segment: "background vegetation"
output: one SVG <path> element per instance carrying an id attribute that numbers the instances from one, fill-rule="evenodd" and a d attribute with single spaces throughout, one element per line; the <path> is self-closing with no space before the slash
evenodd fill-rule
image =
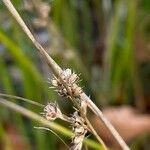
<path id="1" fill-rule="evenodd" d="M 38 40 L 47 50 L 52 57 L 64 68 L 71 68 L 81 74 L 82 85 L 87 94 L 89 94 L 98 106 L 105 109 L 110 106 L 117 106 L 128 105 L 132 106 L 142 114 L 150 112 L 150 59 L 149 55 L 150 47 L 150 4 L 149 0 L 91 0 L 43 0 L 22 0 L 11 0 L 32 32 Z M 12 17 L 2 2 L 0 0 L 0 92 L 20 96 L 45 104 L 49 101 L 57 100 L 63 108 L 65 113 L 72 111 L 67 101 L 61 101 L 54 91 L 48 88 L 49 84 L 46 81 L 52 76 L 50 71 L 33 46 L 14 19 Z M 35 122 L 2 107 L 0 109 L 0 146 L 4 149 L 35 149 L 39 150 L 56 149 L 62 149 L 62 143 L 52 134 L 46 131 L 37 130 L 32 127 L 39 125 Z M 150 144 L 148 141 L 149 135 L 144 135 L 138 138 L 130 141 L 130 145 L 137 149 L 150 149 Z M 15 100 L 15 102 L 26 108 L 38 113 L 42 112 L 43 110 L 27 103 L 19 102 Z M 65 141 L 69 141 L 67 137 L 62 137 Z M 66 125 L 58 121 L 62 125 Z"/>

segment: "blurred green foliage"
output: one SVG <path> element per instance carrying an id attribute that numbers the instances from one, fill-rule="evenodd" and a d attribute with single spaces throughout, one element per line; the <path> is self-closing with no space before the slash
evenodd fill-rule
<path id="1" fill-rule="evenodd" d="M 35 0 L 12 0 L 13 3 L 25 21 L 39 41 L 48 51 L 59 64 L 64 68 L 69 67 L 81 74 L 82 85 L 86 91 L 95 101 L 99 105 L 103 107 L 112 104 L 116 105 L 129 104 L 133 105 L 143 111 L 148 111 L 150 107 L 149 82 L 149 59 L 150 21 L 150 0 L 100 0 L 81 0 L 43 0 L 51 10 L 44 26 L 41 20 L 37 26 L 36 20 L 41 19 L 40 9 L 41 0 L 33 1 Z M 47 78 L 52 76 L 50 71 L 26 36 L 12 17 L 1 1 L 0 2 L 0 87 L 0 91 L 4 93 L 22 96 L 39 102 L 44 104 L 50 100 L 55 100 L 59 99 L 53 91 L 48 89 Z M 15 114 L 11 119 L 10 115 L 12 114 L 5 109 L 0 109 L 1 118 L 0 135 L 0 139 L 3 139 L 9 147 L 9 140 L 4 130 L 5 124 L 9 125 L 12 122 L 27 139 L 31 149 L 43 150 L 50 149 L 58 149 L 60 144 L 53 135 L 33 130 L 35 124 L 25 118 Z M 24 106 L 38 113 L 43 110 L 20 103 Z M 62 106 L 69 109 L 69 107 L 66 103 Z"/>

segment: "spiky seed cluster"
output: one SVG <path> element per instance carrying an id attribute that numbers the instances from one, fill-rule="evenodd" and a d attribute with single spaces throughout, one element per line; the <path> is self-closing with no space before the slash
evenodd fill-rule
<path id="1" fill-rule="evenodd" d="M 79 116 L 77 111 L 75 111 L 72 117 L 73 121 L 72 127 L 73 125 L 73 130 L 75 134 L 72 140 L 72 145 L 70 149 L 71 150 L 81 150 L 83 141 L 86 133 L 87 133 L 87 129 L 88 129 L 86 125 L 85 124 L 84 119 L 80 116 Z"/>
<path id="2" fill-rule="evenodd" d="M 82 144 L 85 137 L 85 135 L 89 129 L 88 128 L 86 124 L 85 125 L 85 120 L 80 116 L 77 110 L 75 111 L 71 117 L 68 117 L 63 114 L 62 113 L 59 108 L 59 106 L 55 103 L 48 103 L 44 108 L 44 113 L 43 113 L 46 119 L 50 121 L 54 121 L 57 118 L 59 118 L 65 121 L 69 121 L 67 122 L 71 123 L 72 129 L 74 133 L 74 138 L 73 136 L 71 145 L 70 150 L 81 150 L 82 148 Z"/>
<path id="3" fill-rule="evenodd" d="M 76 74 L 69 69 L 65 69 L 60 75 L 61 76 L 57 78 L 55 77 L 51 80 L 52 84 L 57 90 L 56 90 L 60 96 L 64 97 L 71 96 L 75 97 L 79 97 L 82 92 L 82 89 L 81 88 L 77 86 L 77 84 L 79 81 L 79 77 L 76 75 L 78 74 Z M 62 79 L 63 81 L 67 86 L 69 90 L 69 94 L 68 92 L 64 85 L 63 86 Z"/>
<path id="4" fill-rule="evenodd" d="M 49 103 L 45 106 L 44 111 L 44 115 L 47 120 L 52 121 L 56 119 L 57 118 L 62 118 L 62 114 L 57 104 L 55 103 Z"/>
<path id="5" fill-rule="evenodd" d="M 62 114 L 60 110 L 54 105 L 50 103 L 44 109 L 46 119 L 52 121 L 56 119 L 57 118 L 61 118 L 61 119 L 70 123 L 71 123 L 72 129 L 74 133 L 74 137 L 72 139 L 72 144 L 70 150 L 81 150 L 82 148 L 82 144 L 85 137 L 85 135 L 89 129 L 85 123 L 85 121 L 79 114 L 78 110 L 77 108 L 73 115 L 74 116 L 69 117 Z M 81 101 L 80 96 L 81 92 L 82 94 L 82 90 L 81 88 L 77 86 L 77 84 L 79 81 L 79 77 L 73 72 L 69 69 L 66 69 L 62 71 L 62 73 L 56 78 L 55 76 L 51 81 L 51 82 L 54 88 L 56 88 L 56 90 L 60 96 L 65 97 L 70 97 L 68 96 L 75 98 L 80 106 L 83 113 L 86 114 L 86 112 L 87 104 L 83 101 Z"/>

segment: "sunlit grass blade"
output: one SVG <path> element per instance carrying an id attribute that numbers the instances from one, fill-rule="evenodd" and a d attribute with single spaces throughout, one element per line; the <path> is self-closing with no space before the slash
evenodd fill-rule
<path id="1" fill-rule="evenodd" d="M 22 97 L 12 95 L 1 93 L 0 92 L 0 97 L 12 98 L 11 99 L 11 100 L 15 99 L 23 101 L 27 103 L 29 103 L 40 107 L 44 107 L 45 106 L 41 104 L 32 100 L 27 99 Z"/>
<path id="2" fill-rule="evenodd" d="M 68 150 L 69 148 L 69 147 L 65 142 L 57 133 L 52 130 L 48 128 L 42 127 L 33 127 L 36 129 L 42 130 L 46 130 L 52 132 L 56 137 L 60 139 L 61 142 L 62 140 L 62 142 L 67 148 Z"/>

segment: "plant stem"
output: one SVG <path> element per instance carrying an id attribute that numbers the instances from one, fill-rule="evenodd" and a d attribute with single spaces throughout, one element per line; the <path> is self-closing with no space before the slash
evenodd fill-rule
<path id="1" fill-rule="evenodd" d="M 82 117 L 86 123 L 88 128 L 89 128 L 90 131 L 96 138 L 101 144 L 104 150 L 107 150 L 107 148 L 105 144 L 98 134 L 97 133 L 88 119 L 86 115 L 83 111 L 82 109 L 78 104 L 75 99 L 74 97 L 74 100 L 71 96 L 70 98 L 71 100 L 80 112 Z"/>
<path id="2" fill-rule="evenodd" d="M 104 150 L 108 150 L 105 144 L 98 134 L 97 133 L 90 122 L 86 116 L 85 115 L 84 119 L 86 122 L 92 133 L 97 139 L 101 144 Z"/>

